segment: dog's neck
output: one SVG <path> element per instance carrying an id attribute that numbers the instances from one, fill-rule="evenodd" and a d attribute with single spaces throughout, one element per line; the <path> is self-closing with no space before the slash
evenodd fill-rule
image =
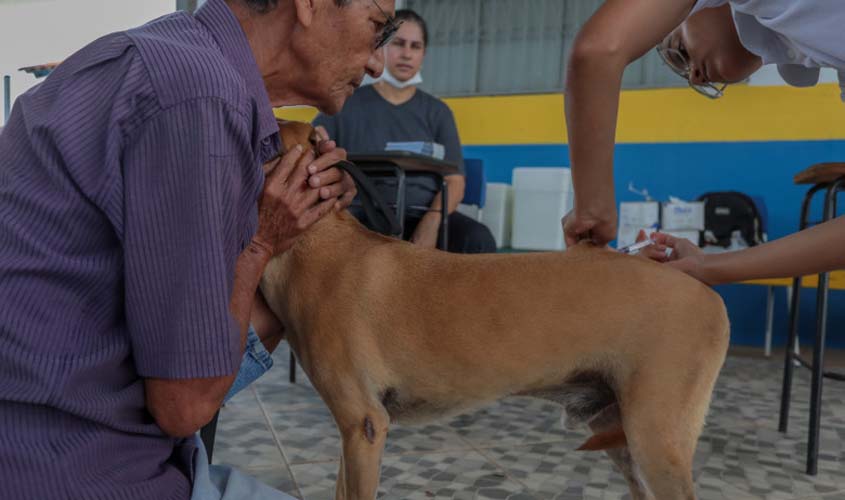
<path id="1" fill-rule="evenodd" d="M 331 213 L 315 224 L 301 236 L 290 250 L 291 258 L 297 261 L 297 265 L 308 266 L 324 267 L 327 262 L 348 255 L 366 251 L 370 246 L 388 243 L 396 243 L 396 240 L 380 235 L 367 229 L 347 211 Z"/>
<path id="2" fill-rule="evenodd" d="M 302 292 L 332 285 L 343 273 L 343 269 L 362 255 L 366 255 L 373 247 L 386 244 L 403 244 L 398 241 L 370 231 L 361 224 L 347 211 L 339 213 L 331 213 L 315 224 L 297 239 L 296 243 L 286 252 L 274 258 L 267 267 L 263 285 L 272 282 L 275 289 L 271 290 L 262 287 L 265 296 L 274 296 L 269 302 L 286 309 L 273 311 L 285 324 L 294 320 L 303 309 L 320 310 L 319 303 L 323 294 Z M 305 304 L 311 300 L 315 304 Z"/>

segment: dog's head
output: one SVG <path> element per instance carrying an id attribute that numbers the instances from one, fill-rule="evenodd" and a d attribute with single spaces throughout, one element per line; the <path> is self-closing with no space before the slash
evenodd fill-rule
<path id="1" fill-rule="evenodd" d="M 294 121 L 278 120 L 278 124 L 280 129 L 280 135 L 283 146 L 282 154 L 291 150 L 298 145 L 302 145 L 306 151 L 310 150 L 315 151 L 317 146 L 318 138 L 316 131 L 311 125 L 307 123 Z"/>

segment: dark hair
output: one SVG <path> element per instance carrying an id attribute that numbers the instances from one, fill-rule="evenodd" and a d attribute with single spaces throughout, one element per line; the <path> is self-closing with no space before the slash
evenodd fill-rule
<path id="1" fill-rule="evenodd" d="M 275 8 L 278 4 L 278 0 L 243 0 L 244 3 L 254 10 L 260 13 L 266 13 Z M 340 7 L 347 5 L 351 0 L 334 0 L 336 5 Z"/>
<path id="2" fill-rule="evenodd" d="M 428 44 L 429 35 L 426 22 L 418 13 L 410 9 L 401 9 L 395 12 L 395 19 L 398 21 L 412 22 L 417 24 L 421 29 L 423 33 L 423 41 L 426 48 Z"/>

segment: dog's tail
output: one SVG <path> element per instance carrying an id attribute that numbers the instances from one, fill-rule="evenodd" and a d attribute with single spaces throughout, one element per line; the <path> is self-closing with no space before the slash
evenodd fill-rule
<path id="1" fill-rule="evenodd" d="M 621 425 L 605 432 L 599 433 L 592 436 L 582 445 L 576 451 L 596 451 L 619 448 L 627 446 L 627 438 Z"/>

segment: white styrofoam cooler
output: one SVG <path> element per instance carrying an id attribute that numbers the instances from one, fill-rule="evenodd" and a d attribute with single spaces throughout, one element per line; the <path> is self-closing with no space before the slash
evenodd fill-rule
<path id="1" fill-rule="evenodd" d="M 505 248 L 511 246 L 511 234 L 514 194 L 512 186 L 504 183 L 488 183 L 486 190 L 486 203 L 481 216 L 481 222 L 489 228 L 493 235 L 498 248 Z"/>
<path id="2" fill-rule="evenodd" d="M 572 209 L 574 199 L 570 168 L 520 167 L 513 170 L 514 208 L 511 245 L 514 249 L 533 250 L 561 250 L 565 248 L 561 223 L 562 217 Z"/>
<path id="3" fill-rule="evenodd" d="M 490 230 L 496 242 L 497 248 L 508 248 L 511 244 L 511 229 L 513 209 L 513 189 L 511 185 L 503 183 L 486 183 L 486 205 L 480 210 L 477 206 L 461 204 L 456 208 L 458 212 L 482 223 Z"/>

